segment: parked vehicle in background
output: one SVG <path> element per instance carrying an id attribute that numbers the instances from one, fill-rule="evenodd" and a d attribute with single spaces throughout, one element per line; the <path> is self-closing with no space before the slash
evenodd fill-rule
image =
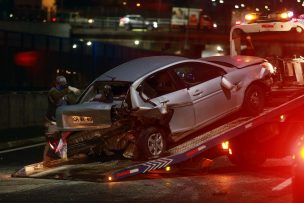
<path id="1" fill-rule="evenodd" d="M 209 30 L 209 31 L 213 29 L 217 28 L 217 24 L 213 22 L 213 21 L 210 16 L 206 15 L 202 15 L 200 16 L 199 29 L 202 30 Z"/>
<path id="2" fill-rule="evenodd" d="M 149 21 L 145 19 L 140 15 L 127 15 L 123 17 L 119 20 L 119 25 L 120 27 L 124 27 L 127 30 L 131 30 L 135 28 L 146 29 L 150 30 L 155 29 L 159 26 L 158 25 L 157 21 Z"/>
<path id="3" fill-rule="evenodd" d="M 173 7 L 172 10 L 171 23 L 171 27 L 174 28 L 184 28 L 186 27 L 192 29 L 207 30 L 211 30 L 217 28 L 217 24 L 213 22 L 213 21 L 210 16 L 206 15 L 207 14 L 202 13 L 202 9 L 193 8 L 179 7 Z"/>

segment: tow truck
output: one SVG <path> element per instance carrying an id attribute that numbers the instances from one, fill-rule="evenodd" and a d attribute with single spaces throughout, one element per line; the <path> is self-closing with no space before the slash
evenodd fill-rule
<path id="1" fill-rule="evenodd" d="M 299 63 L 301 57 L 296 61 L 276 57 L 272 58 L 283 63 L 276 64 L 279 72 L 280 77 L 275 78 L 276 82 L 270 94 L 265 110 L 257 116 L 246 116 L 240 112 L 236 113 L 200 130 L 193 135 L 171 147 L 163 157 L 151 160 L 136 161 L 123 159 L 119 158 L 106 161 L 84 161 L 80 158 L 70 159 L 63 159 L 51 161 L 47 166 L 42 162 L 37 163 L 25 166 L 14 174 L 15 177 L 34 177 L 38 178 L 49 177 L 68 176 L 68 171 L 73 170 L 78 172 L 86 170 L 96 175 L 98 180 L 105 181 L 119 181 L 125 178 L 158 170 L 169 170 L 173 167 L 191 162 L 202 166 L 204 161 L 226 154 L 233 163 L 243 167 L 256 167 L 263 163 L 267 158 L 274 157 L 283 157 L 291 154 L 292 148 L 304 132 L 304 127 L 300 126 L 304 119 L 304 86 L 295 74 L 293 63 Z M 259 22 L 258 20 L 237 25 L 231 28 L 230 41 L 231 55 L 240 55 L 243 47 L 244 37 L 249 33 L 258 35 L 256 39 L 257 45 L 263 44 L 263 40 L 259 41 L 264 34 L 274 36 L 277 34 L 287 34 L 293 32 L 293 28 L 297 32 L 304 27 L 300 22 L 290 18 L 277 21 L 272 20 Z M 293 71 L 289 72 L 289 62 Z M 284 43 L 283 48 L 290 48 Z M 270 42 L 264 41 L 268 47 Z M 290 41 L 287 43 L 294 43 Z"/>

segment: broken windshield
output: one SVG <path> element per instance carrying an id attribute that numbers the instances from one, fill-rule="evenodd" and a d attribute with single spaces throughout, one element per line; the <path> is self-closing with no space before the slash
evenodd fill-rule
<path id="1" fill-rule="evenodd" d="M 114 81 L 116 82 L 110 81 L 96 81 L 95 83 L 88 88 L 81 100 L 80 103 L 93 101 L 97 101 L 109 103 L 113 101 L 114 100 L 119 100 L 121 101 L 125 99 L 131 84 L 128 82 L 120 82 Z"/>

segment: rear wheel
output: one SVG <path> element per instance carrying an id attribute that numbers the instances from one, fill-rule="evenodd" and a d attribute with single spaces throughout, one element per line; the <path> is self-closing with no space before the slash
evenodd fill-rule
<path id="1" fill-rule="evenodd" d="M 261 165 L 266 161 L 266 155 L 264 151 L 265 150 L 260 149 L 258 143 L 252 141 L 252 143 L 249 143 L 249 141 L 247 142 L 243 142 L 231 143 L 231 148 L 232 154 L 228 155 L 229 160 L 234 164 L 242 168 L 250 168 L 250 169 L 259 167 Z"/>
<path id="2" fill-rule="evenodd" d="M 256 168 L 263 164 L 266 160 L 266 156 L 261 151 L 260 153 L 257 149 L 251 148 L 252 149 L 247 149 L 242 152 L 233 151 L 233 153 L 237 153 L 238 154 L 233 154 L 228 156 L 228 157 L 231 162 L 232 163 L 240 167 L 245 168 Z"/>
<path id="3" fill-rule="evenodd" d="M 243 105 L 245 112 L 250 115 L 256 115 L 262 112 L 264 108 L 265 102 L 265 95 L 262 87 L 256 84 L 252 84 L 254 85 L 250 85 L 246 91 Z"/>
<path id="4" fill-rule="evenodd" d="M 140 138 L 138 144 L 139 154 L 143 153 L 142 154 L 142 158 L 149 159 L 160 157 L 165 151 L 166 147 L 165 133 L 164 130 L 158 127 L 148 127 L 150 128 L 143 129 L 140 134 Z"/>

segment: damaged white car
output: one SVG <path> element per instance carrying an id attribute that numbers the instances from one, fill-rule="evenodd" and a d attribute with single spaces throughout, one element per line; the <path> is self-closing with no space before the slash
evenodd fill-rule
<path id="1" fill-rule="evenodd" d="M 164 154 L 171 144 L 200 129 L 242 108 L 249 114 L 258 114 L 264 109 L 265 97 L 272 83 L 273 66 L 262 58 L 247 56 L 237 56 L 233 57 L 223 56 L 204 58 L 195 60 L 176 56 L 154 56 L 136 59 L 120 65 L 97 78 L 84 92 L 77 105 L 64 106 L 59 108 L 56 113 L 57 131 L 49 142 L 52 150 L 62 158 L 69 157 L 79 154 L 106 155 L 121 152 L 125 157 L 135 159 L 142 158 L 147 159 L 159 157 Z"/>

